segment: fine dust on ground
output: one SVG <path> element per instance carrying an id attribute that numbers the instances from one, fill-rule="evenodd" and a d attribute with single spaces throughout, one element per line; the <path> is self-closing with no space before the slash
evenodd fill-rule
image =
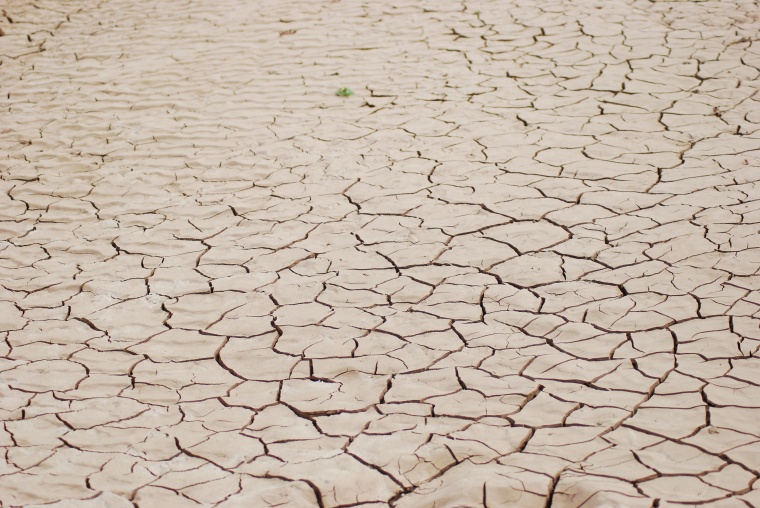
<path id="1" fill-rule="evenodd" d="M 422 508 L 760 506 L 760 274 L 760 12 L 755 1 L 543 0 L 284 0 L 8 0 L 0 17 L 0 109 L 0 446 L 0 505 L 61 508 L 308 507 Z"/>

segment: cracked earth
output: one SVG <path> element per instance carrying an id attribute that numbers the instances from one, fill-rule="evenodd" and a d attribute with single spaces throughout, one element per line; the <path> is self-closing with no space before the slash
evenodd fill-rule
<path id="1" fill-rule="evenodd" d="M 541 0 L 244 1 L 8 0 L 0 22 L 3 123 L 0 127 L 0 505 L 70 507 L 573 507 L 760 506 L 760 95 L 760 12 L 755 1 Z M 352 98 L 335 95 L 345 85 L 356 91 Z"/>

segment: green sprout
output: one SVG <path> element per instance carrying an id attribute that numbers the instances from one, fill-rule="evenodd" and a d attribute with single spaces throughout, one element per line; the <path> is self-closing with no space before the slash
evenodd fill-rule
<path id="1" fill-rule="evenodd" d="M 354 95 L 354 93 L 350 88 L 346 87 L 342 87 L 337 90 L 336 94 L 339 96 L 344 97 L 348 97 Z"/>

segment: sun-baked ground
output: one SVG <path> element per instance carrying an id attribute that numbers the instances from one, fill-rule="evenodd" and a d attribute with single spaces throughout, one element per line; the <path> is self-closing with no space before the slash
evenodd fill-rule
<path id="1" fill-rule="evenodd" d="M 760 13 L 754 1 L 541 0 L 331 1 L 195 0 L 9 0 L 0 21 L 0 109 L 0 446 L 0 505 L 86 508 L 257 507 L 541 507 L 760 506 L 760 194 Z"/>

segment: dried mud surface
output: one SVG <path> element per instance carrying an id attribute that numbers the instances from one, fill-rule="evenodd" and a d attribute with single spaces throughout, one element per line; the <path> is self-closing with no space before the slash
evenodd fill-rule
<path id="1" fill-rule="evenodd" d="M 2 79 L 0 145 L 0 505 L 70 507 L 573 507 L 760 506 L 760 232 L 760 12 L 754 1 L 537 0 L 343 1 L 9 0 L 0 19 L 0 72 Z M 357 93 L 345 99 L 334 92 L 345 85 Z"/>

